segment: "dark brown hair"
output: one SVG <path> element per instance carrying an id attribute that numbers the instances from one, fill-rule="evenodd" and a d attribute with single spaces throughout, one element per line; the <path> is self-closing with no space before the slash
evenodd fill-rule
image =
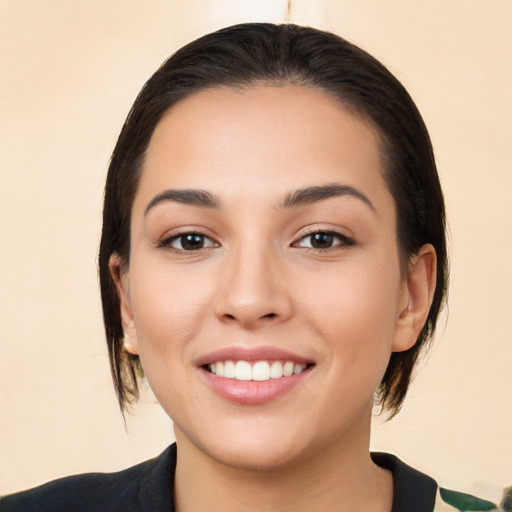
<path id="1" fill-rule="evenodd" d="M 378 391 L 378 400 L 393 416 L 400 409 L 407 391 L 414 366 L 421 351 L 431 339 L 445 298 L 448 275 L 445 230 L 445 207 L 429 135 L 415 104 L 403 86 L 381 63 L 363 50 L 332 33 L 289 24 L 279 25 L 257 23 L 232 26 L 204 36 L 186 45 L 169 58 L 146 83 L 135 101 L 121 132 L 112 156 L 106 182 L 101 243 L 99 257 L 99 271 L 105 328 L 113 379 L 121 408 L 139 395 L 133 361 L 122 350 L 123 327 L 121 323 L 119 299 L 109 269 L 109 260 L 112 254 L 118 254 L 124 265 L 128 265 L 130 256 L 130 216 L 145 153 L 156 126 L 170 107 L 194 93 L 212 87 L 245 87 L 257 84 L 281 85 L 294 84 L 321 89 L 373 124 L 379 132 L 386 171 L 385 179 L 396 204 L 397 216 L 397 234 L 402 263 L 406 263 L 424 243 L 432 243 L 437 253 L 437 279 L 435 293 L 428 317 L 415 345 L 405 352 L 393 353 Z"/>

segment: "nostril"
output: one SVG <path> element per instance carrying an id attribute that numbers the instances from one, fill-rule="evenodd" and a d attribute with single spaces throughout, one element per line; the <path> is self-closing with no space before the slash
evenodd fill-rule
<path id="1" fill-rule="evenodd" d="M 273 318 L 277 316 L 275 313 L 271 313 L 264 315 L 264 318 Z"/>

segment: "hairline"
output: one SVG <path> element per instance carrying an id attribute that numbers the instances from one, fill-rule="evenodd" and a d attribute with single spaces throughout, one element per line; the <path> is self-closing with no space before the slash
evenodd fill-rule
<path id="1" fill-rule="evenodd" d="M 204 92 L 219 91 L 242 92 L 261 87 L 270 87 L 281 88 L 292 86 L 319 91 L 326 95 L 330 99 L 343 111 L 354 118 L 362 121 L 375 137 L 383 173 L 384 182 L 388 191 L 392 195 L 395 214 L 395 232 L 400 264 L 400 268 L 402 277 L 406 275 L 409 260 L 412 254 L 408 254 L 402 243 L 399 231 L 398 204 L 392 189 L 390 179 L 392 164 L 389 157 L 389 151 L 390 142 L 384 130 L 362 106 L 321 85 L 310 79 L 301 78 L 292 74 L 281 77 L 245 79 L 234 80 L 230 83 L 222 83 L 200 86 L 184 95 L 163 111 L 153 128 L 145 149 L 141 154 L 136 170 L 136 180 L 131 201 L 129 220 L 130 231 L 135 199 L 146 161 L 146 157 L 156 130 L 166 117 L 172 115 L 172 111 L 184 101 Z M 130 259 L 131 237 L 130 235 L 127 256 L 120 255 L 121 267 L 127 269 Z"/>

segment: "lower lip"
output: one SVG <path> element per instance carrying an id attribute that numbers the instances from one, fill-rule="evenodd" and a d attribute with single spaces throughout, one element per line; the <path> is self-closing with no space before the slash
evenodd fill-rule
<path id="1" fill-rule="evenodd" d="M 208 385 L 218 394 L 224 398 L 236 403 L 246 405 L 261 405 L 274 400 L 283 395 L 297 386 L 306 378 L 313 367 L 308 367 L 301 373 L 287 377 L 283 377 L 266 381 L 244 381 L 220 377 L 207 371 L 203 368 L 200 368 L 202 376 Z"/>

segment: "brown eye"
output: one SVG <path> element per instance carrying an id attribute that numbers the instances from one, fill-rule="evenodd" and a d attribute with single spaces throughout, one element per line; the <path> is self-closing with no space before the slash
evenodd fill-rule
<path id="1" fill-rule="evenodd" d="M 212 239 L 201 233 L 183 233 L 181 234 L 175 235 L 162 241 L 160 246 L 170 248 L 179 251 L 197 251 L 205 248 L 218 246 Z"/>
<path id="2" fill-rule="evenodd" d="M 182 249 L 187 250 L 195 250 L 203 248 L 205 244 L 205 237 L 201 235 L 195 234 L 189 234 L 181 236 L 177 239 Z"/>
<path id="3" fill-rule="evenodd" d="M 330 249 L 339 246 L 349 246 L 354 245 L 354 241 L 348 237 L 340 233 L 318 231 L 302 237 L 295 245 L 295 246 L 313 249 L 324 250 Z"/>
<path id="4" fill-rule="evenodd" d="M 311 236 L 311 246 L 314 248 L 318 248 L 323 249 L 332 247 L 336 243 L 336 239 L 333 234 L 327 233 L 316 233 Z"/>

